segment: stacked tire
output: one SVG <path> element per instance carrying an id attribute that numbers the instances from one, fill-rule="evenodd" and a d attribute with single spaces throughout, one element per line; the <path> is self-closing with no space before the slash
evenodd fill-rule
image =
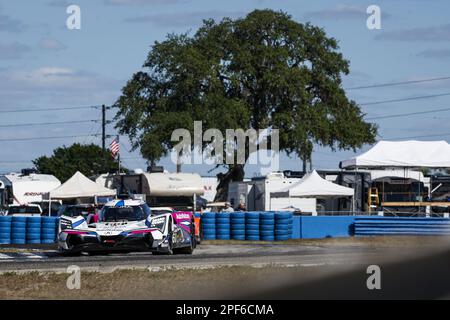
<path id="1" fill-rule="evenodd" d="M 293 214 L 290 212 L 276 212 L 274 216 L 275 218 L 275 240 L 278 241 L 285 241 L 291 239 L 292 235 L 293 219 Z"/>
<path id="2" fill-rule="evenodd" d="M 246 216 L 245 212 L 231 212 L 230 215 L 231 237 L 234 240 L 245 240 L 246 238 Z"/>
<path id="3" fill-rule="evenodd" d="M 27 221 L 27 217 L 17 216 L 12 216 L 11 227 L 11 243 L 14 244 L 25 244 L 26 242 Z"/>
<path id="4" fill-rule="evenodd" d="M 245 236 L 246 240 L 255 241 L 259 241 L 260 239 L 260 213 L 258 212 L 246 212 L 245 215 L 245 232 L 246 232 Z"/>
<path id="5" fill-rule="evenodd" d="M 217 213 L 216 216 L 216 239 L 221 240 L 230 240 L 231 232 L 231 228 L 230 224 L 231 222 L 231 218 L 230 213 L 226 212 L 222 213 Z"/>
<path id="6" fill-rule="evenodd" d="M 260 240 L 265 241 L 274 241 L 275 239 L 275 213 L 273 212 L 264 212 L 260 214 Z"/>
<path id="7" fill-rule="evenodd" d="M 46 244 L 50 244 L 55 242 L 56 240 L 57 226 L 57 219 L 54 217 L 42 217 L 41 220 L 41 243 Z"/>
<path id="8" fill-rule="evenodd" d="M 212 212 L 208 212 L 204 213 L 201 219 L 203 235 L 203 239 L 206 240 L 215 240 L 216 238 L 216 213 Z"/>
<path id="9" fill-rule="evenodd" d="M 40 244 L 41 242 L 41 217 L 27 217 L 26 222 L 26 243 L 29 244 Z"/>
<path id="10" fill-rule="evenodd" d="M 10 244 L 11 242 L 11 227 L 12 217 L 10 216 L 0 216 L 0 244 Z"/>

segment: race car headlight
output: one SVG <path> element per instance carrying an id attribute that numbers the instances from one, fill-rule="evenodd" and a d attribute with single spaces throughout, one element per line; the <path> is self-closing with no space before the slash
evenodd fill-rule
<path id="1" fill-rule="evenodd" d="M 63 219 L 63 217 L 60 221 L 61 230 L 70 229 L 72 228 L 72 222 L 70 220 L 66 219 Z"/>

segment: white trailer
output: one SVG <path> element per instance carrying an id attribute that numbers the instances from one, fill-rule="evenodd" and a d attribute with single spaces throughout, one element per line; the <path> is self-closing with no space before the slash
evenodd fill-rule
<path id="1" fill-rule="evenodd" d="M 52 190 L 60 186 L 61 183 L 55 176 L 51 175 L 32 173 L 28 174 L 12 173 L 6 175 L 0 176 L 0 180 L 2 181 L 3 189 L 3 193 L 6 197 L 5 202 L 10 205 L 26 205 L 32 203 L 43 203 L 43 196 Z"/>
<path id="2" fill-rule="evenodd" d="M 230 184 L 228 201 L 238 203 L 243 202 L 244 198 L 243 194 L 245 189 L 247 190 L 247 194 L 245 198 L 245 203 L 249 211 L 274 211 L 289 210 L 294 208 L 301 211 L 316 214 L 316 199 L 312 198 L 295 198 L 274 196 L 273 194 L 278 192 L 294 184 L 300 180 L 300 178 L 287 177 L 281 172 L 275 172 L 262 177 L 253 178 L 251 181 L 235 183 Z M 244 184 L 248 187 L 246 188 L 236 185 L 238 184 Z"/>

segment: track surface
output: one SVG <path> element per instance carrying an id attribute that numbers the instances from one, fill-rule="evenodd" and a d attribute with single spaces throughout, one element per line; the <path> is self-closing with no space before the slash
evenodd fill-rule
<path id="1" fill-rule="evenodd" d="M 403 248 L 378 248 L 363 246 L 336 246 L 330 247 L 275 244 L 267 245 L 251 244 L 247 245 L 199 245 L 192 255 L 155 256 L 150 253 L 142 253 L 117 254 L 71 257 L 62 257 L 53 249 L 38 249 L 30 250 L 18 249 L 0 250 L 0 272 L 19 271 L 65 271 L 69 265 L 75 265 L 87 270 L 107 272 L 122 268 L 126 269 L 179 268 L 204 268 L 222 266 L 265 266 L 269 265 L 292 266 L 346 265 L 358 265 L 379 264 L 389 261 L 393 261 L 406 258 L 412 255 L 423 254 L 422 250 L 417 249 L 413 251 Z"/>

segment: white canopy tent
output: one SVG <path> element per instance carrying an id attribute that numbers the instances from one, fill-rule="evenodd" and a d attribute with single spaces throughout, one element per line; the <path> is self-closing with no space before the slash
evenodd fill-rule
<path id="1" fill-rule="evenodd" d="M 446 168 L 450 167 L 450 145 L 445 141 L 418 141 L 412 140 L 410 141 L 379 141 L 376 145 L 366 152 L 360 155 L 341 162 L 340 167 L 344 169 L 357 168 L 385 168 L 390 167 L 413 168 L 425 167 L 432 168 Z"/>
<path id="2" fill-rule="evenodd" d="M 108 196 L 112 196 L 116 195 L 116 190 L 109 189 L 101 186 L 88 178 L 78 171 L 72 176 L 72 177 L 63 184 L 57 188 L 49 192 L 49 199 L 56 199 L 60 200 L 67 199 L 84 198 Z"/>
<path id="3" fill-rule="evenodd" d="M 324 199 L 329 198 L 350 197 L 354 197 L 354 189 L 342 186 L 326 180 L 324 179 L 314 170 L 303 177 L 300 181 L 293 185 L 281 191 L 289 192 L 289 197 L 316 198 L 320 198 Z"/>

